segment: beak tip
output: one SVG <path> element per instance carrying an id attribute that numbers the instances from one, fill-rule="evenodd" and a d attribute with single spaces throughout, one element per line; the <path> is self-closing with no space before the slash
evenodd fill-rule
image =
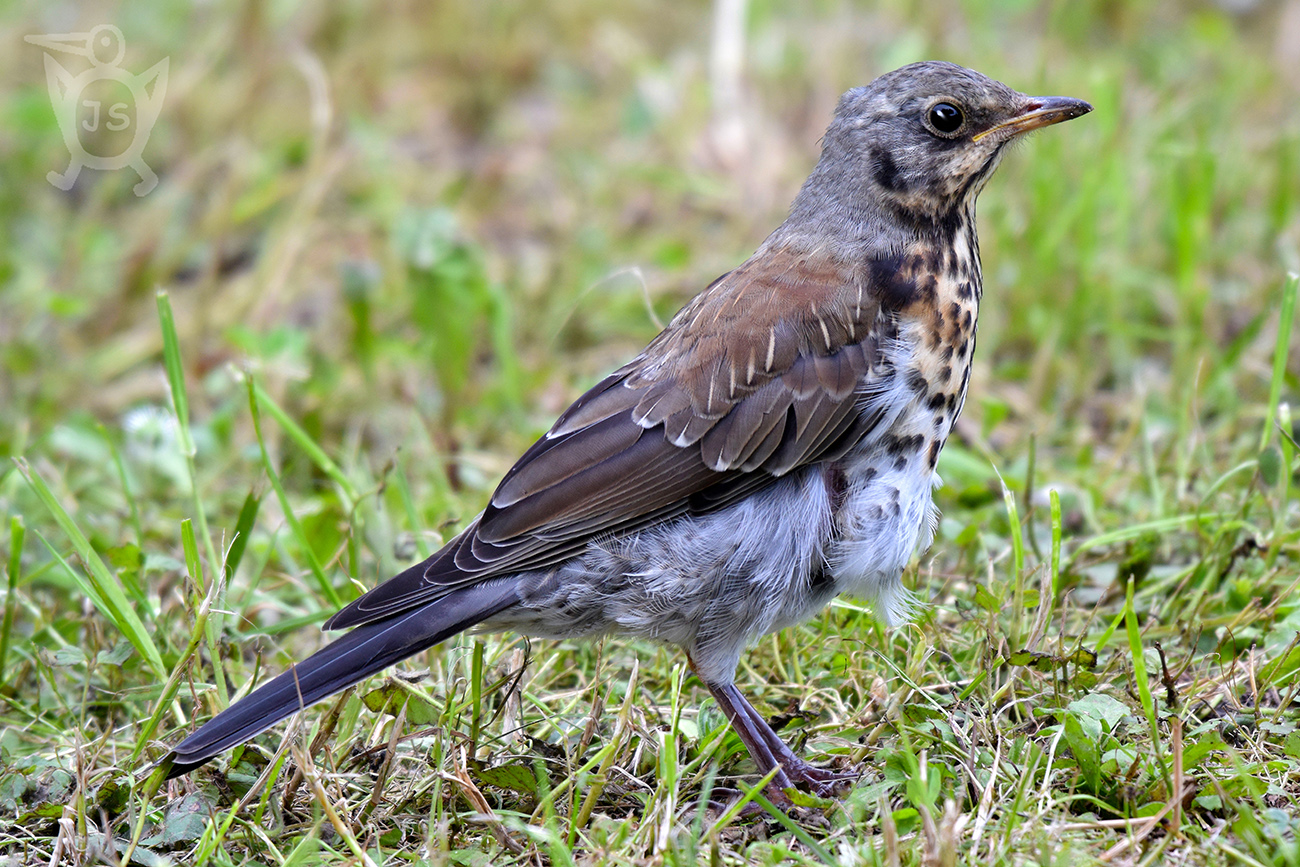
<path id="1" fill-rule="evenodd" d="M 1070 118 L 1074 118 L 1093 111 L 1094 106 L 1084 100 L 1071 97 L 1054 97 L 1038 97 L 1030 99 L 1022 110 L 1026 114 L 1044 114 L 1051 113 L 1064 115 Z"/>

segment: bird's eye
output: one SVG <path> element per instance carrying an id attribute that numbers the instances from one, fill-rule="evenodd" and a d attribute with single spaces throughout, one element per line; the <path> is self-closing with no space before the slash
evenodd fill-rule
<path id="1" fill-rule="evenodd" d="M 953 134 L 960 129 L 964 121 L 964 115 L 958 107 L 948 102 L 940 102 L 931 107 L 928 114 L 929 123 L 936 131 L 942 134 Z"/>

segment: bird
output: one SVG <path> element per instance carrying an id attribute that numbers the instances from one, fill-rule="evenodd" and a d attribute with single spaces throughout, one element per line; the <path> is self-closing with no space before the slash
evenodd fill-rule
<path id="1" fill-rule="evenodd" d="M 169 778 L 185 774 L 303 708 L 472 627 L 549 638 L 624 636 L 675 645 L 726 717 L 776 797 L 793 787 L 826 797 L 841 793 L 857 774 L 816 766 L 797 755 L 735 686 L 735 671 L 746 647 L 761 636 L 807 621 L 841 593 L 864 599 L 889 626 L 904 622 L 918 603 L 900 577 L 913 555 L 930 547 L 936 528 L 936 463 L 967 395 L 982 286 L 975 201 L 1011 143 L 1032 130 L 1080 117 L 1093 109 L 1081 98 L 1028 96 L 971 69 L 940 60 L 905 65 L 843 94 L 821 142 L 821 155 L 781 224 L 746 262 L 719 277 L 680 310 L 642 352 L 579 397 L 506 473 L 482 512 L 441 550 L 360 596 L 329 618 L 323 629 L 351 631 L 227 707 L 177 744 L 159 762 Z"/>

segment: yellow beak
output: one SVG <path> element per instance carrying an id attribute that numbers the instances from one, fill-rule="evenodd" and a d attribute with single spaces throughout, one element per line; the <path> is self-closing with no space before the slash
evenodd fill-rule
<path id="1" fill-rule="evenodd" d="M 1021 112 L 1009 119 L 973 136 L 972 141 L 977 141 L 989 135 L 998 134 L 1006 138 L 1046 126 L 1076 118 L 1092 111 L 1093 107 L 1085 101 L 1068 97 L 1030 97 L 1026 102 Z"/>

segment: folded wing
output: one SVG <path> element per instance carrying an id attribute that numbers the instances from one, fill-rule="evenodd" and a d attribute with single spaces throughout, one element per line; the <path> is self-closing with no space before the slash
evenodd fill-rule
<path id="1" fill-rule="evenodd" d="M 881 364 L 879 348 L 889 325 L 862 270 L 786 249 L 761 253 L 714 283 L 676 316 L 673 323 L 636 359 L 581 396 L 508 472 L 479 518 L 435 555 L 363 595 L 330 619 L 325 628 L 352 627 L 381 620 L 492 577 L 545 568 L 575 555 L 594 537 L 628 533 L 675 516 L 716 510 L 794 469 L 844 454 L 880 420 L 872 414 L 870 398 L 892 372 Z"/>

